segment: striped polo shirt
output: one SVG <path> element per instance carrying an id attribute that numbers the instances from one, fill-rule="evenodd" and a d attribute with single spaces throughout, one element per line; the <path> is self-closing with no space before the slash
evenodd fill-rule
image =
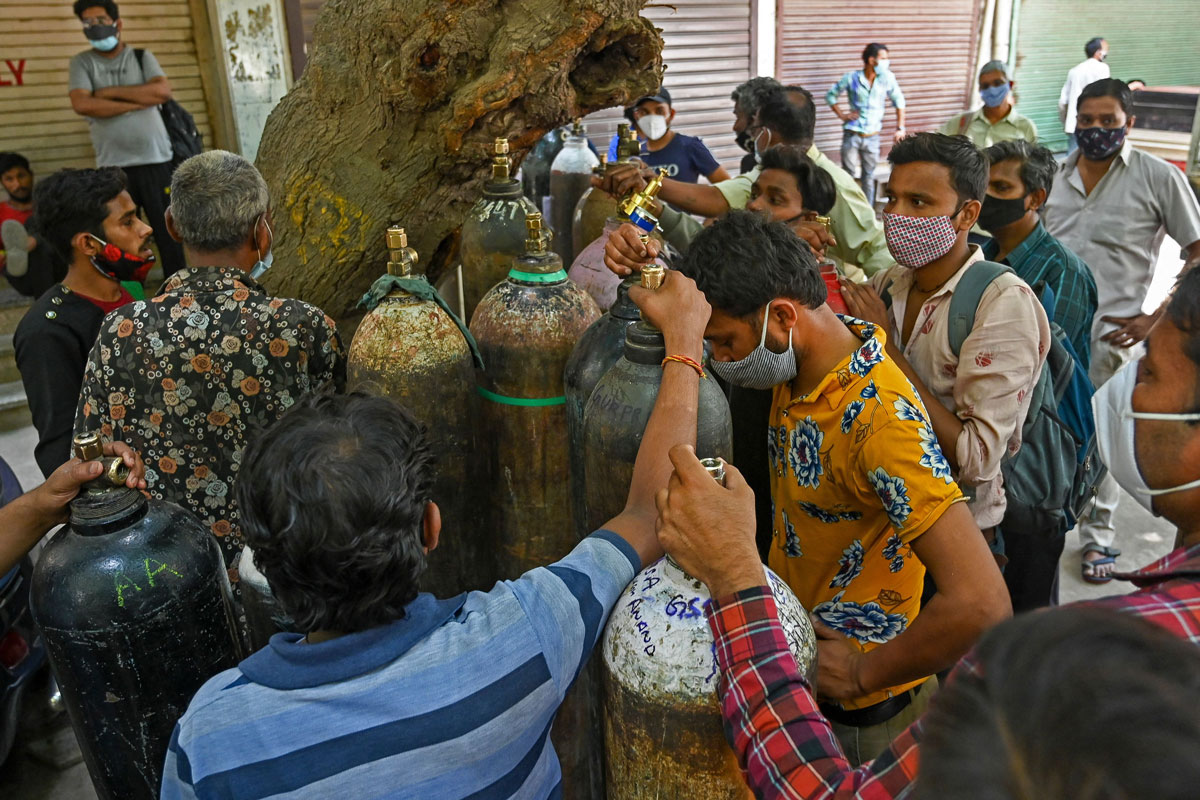
<path id="1" fill-rule="evenodd" d="M 406 608 L 406 617 L 393 623 L 316 644 L 301 644 L 299 634 L 276 634 L 264 649 L 208 681 L 196 694 L 172 735 L 164 768 L 162 798 L 481 798 L 548 798 L 561 796 L 561 767 L 548 735 L 557 709 L 598 639 L 613 604 L 641 566 L 635 551 L 613 532 L 600 531 L 584 539 L 564 560 L 498 584 L 489 593 L 475 592 L 444 601 L 423 593 Z"/>

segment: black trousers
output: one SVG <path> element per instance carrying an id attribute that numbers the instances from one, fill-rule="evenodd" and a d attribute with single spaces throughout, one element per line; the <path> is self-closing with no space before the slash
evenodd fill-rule
<path id="1" fill-rule="evenodd" d="M 161 261 L 164 279 L 186 266 L 181 245 L 170 237 L 165 225 L 165 212 L 169 204 L 169 192 L 173 166 L 170 161 L 158 164 L 123 167 L 128 180 L 128 188 L 133 200 L 143 211 L 152 229 Z"/>
<path id="2" fill-rule="evenodd" d="M 1027 611 L 1058 603 L 1058 589 L 1059 561 L 1065 545 L 1065 533 L 1057 531 L 1024 531 L 1002 525 L 1005 549 L 1008 562 L 1004 570 L 1004 578 L 1011 597 L 1014 613 Z"/>
<path id="3" fill-rule="evenodd" d="M 33 230 L 27 227 L 28 233 L 38 240 L 38 244 L 28 255 L 28 270 L 24 275 L 17 277 L 9 275 L 5 271 L 5 277 L 13 288 L 23 295 L 38 298 L 53 285 L 65 278 L 68 267 L 67 263 Z"/>

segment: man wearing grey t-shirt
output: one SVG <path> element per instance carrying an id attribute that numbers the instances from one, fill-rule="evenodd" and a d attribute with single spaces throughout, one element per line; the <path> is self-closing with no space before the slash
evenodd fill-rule
<path id="1" fill-rule="evenodd" d="M 172 145 L 157 106 L 172 98 L 170 82 L 151 52 L 128 47 L 122 39 L 123 24 L 117 4 L 109 0 L 76 0 L 73 8 L 92 47 L 70 60 L 69 95 L 74 112 L 87 118 L 98 167 L 121 167 L 126 173 L 130 195 L 144 212 L 153 231 L 165 278 L 185 266 L 182 250 L 167 231 L 164 219 L 172 171 Z"/>

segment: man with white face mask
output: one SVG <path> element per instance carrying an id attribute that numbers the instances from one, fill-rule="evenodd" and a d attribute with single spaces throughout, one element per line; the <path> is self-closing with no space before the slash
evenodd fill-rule
<path id="1" fill-rule="evenodd" d="M 842 166 L 847 172 L 858 177 L 868 202 L 873 206 L 875 199 L 874 171 L 878 160 L 886 99 L 890 100 L 896 112 L 896 129 L 892 138 L 898 142 L 906 135 L 905 122 L 906 101 L 895 77 L 890 69 L 889 53 L 886 45 L 879 43 L 869 43 L 862 52 L 863 69 L 846 72 L 827 92 L 826 101 L 836 115 L 843 121 Z M 843 111 L 837 103 L 842 92 L 847 94 L 848 110 Z"/>
<path id="2" fill-rule="evenodd" d="M 697 183 L 701 175 L 713 184 L 729 179 L 729 174 L 717 161 L 708 148 L 699 138 L 682 134 L 671 128 L 675 115 L 670 92 L 662 86 L 654 94 L 640 98 L 628 113 L 645 145 L 640 160 L 654 169 L 665 168 L 670 179 L 686 183 Z"/>
<path id="3" fill-rule="evenodd" d="M 680 266 L 694 281 L 713 309 L 704 336 L 712 344 L 712 372 L 744 388 L 774 390 L 766 435 L 774 522 L 768 562 L 819 620 L 817 691 L 852 764 L 871 758 L 929 703 L 931 676 L 957 659 L 985 628 L 1010 614 L 1007 592 L 927 420 L 930 416 L 902 372 L 884 351 L 889 334 L 881 326 L 835 315 L 825 303 L 826 289 L 811 252 L 782 222 L 769 222 L 755 212 L 734 211 L 696 236 Z M 938 585 L 939 595 L 922 606 L 920 601 L 926 569 Z M 667 336 L 677 322 L 654 320 Z"/>
<path id="4" fill-rule="evenodd" d="M 888 352 L 928 403 L 931 425 L 959 483 L 972 489 L 971 512 L 996 553 L 1003 552 L 995 530 L 1005 515 L 1006 500 L 1000 468 L 1005 455 L 1019 449 L 1023 425 L 1051 340 L 1047 316 L 1029 286 L 1011 271 L 992 280 L 981 296 L 970 332 L 955 355 L 950 343 L 951 299 L 967 271 L 984 259 L 979 247 L 968 244 L 967 235 L 979 216 L 989 177 L 987 158 L 964 137 L 919 132 L 897 144 L 888 156 L 893 168 L 887 189 L 884 225 L 888 246 L 898 265 L 861 286 L 843 282 L 842 293 L 852 314 L 876 323 L 889 332 Z"/>

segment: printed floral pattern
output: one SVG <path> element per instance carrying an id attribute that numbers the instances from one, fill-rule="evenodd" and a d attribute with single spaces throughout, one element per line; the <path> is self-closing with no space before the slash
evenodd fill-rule
<path id="1" fill-rule="evenodd" d="M 878 390 L 873 380 L 870 380 L 865 388 L 861 392 L 860 396 L 864 399 L 873 399 L 878 397 Z"/>
<path id="2" fill-rule="evenodd" d="M 841 422 L 840 429 L 843 434 L 849 434 L 854 421 L 859 415 L 865 407 L 865 403 L 861 400 L 856 400 L 849 403 L 844 410 Z"/>
<path id="3" fill-rule="evenodd" d="M 829 584 L 831 588 L 846 588 L 862 572 L 864 555 L 864 551 L 861 541 L 856 538 L 843 552 L 839 562 L 839 571 Z"/>
<path id="4" fill-rule="evenodd" d="M 104 436 L 126 442 L 141 452 L 147 467 L 148 490 L 153 497 L 177 503 L 195 514 L 220 541 L 227 564 L 242 549 L 233 486 L 247 439 L 270 425 L 302 395 L 332 386 L 340 390 L 345 382 L 345 360 L 334 322 L 319 309 L 297 300 L 271 298 L 239 269 L 188 268 L 171 276 L 157 297 L 127 305 L 107 317 L 89 359 L 76 418 L 76 432 L 99 429 Z"/>
<path id="5" fill-rule="evenodd" d="M 900 572 L 903 568 L 905 559 L 901 551 L 903 544 L 899 536 L 893 534 L 888 537 L 887 542 L 881 554 L 884 559 L 890 561 L 889 568 L 890 572 L 895 573 Z"/>
<path id="6" fill-rule="evenodd" d="M 908 517 L 912 512 L 906 485 L 904 479 L 898 476 L 889 475 L 883 467 L 878 467 L 868 473 L 868 479 L 878 496 L 892 525 L 898 529 L 903 528 Z"/>
<path id="7" fill-rule="evenodd" d="M 908 620 L 907 615 L 887 612 L 877 602 L 869 602 L 862 604 L 841 600 L 844 592 L 839 594 L 831 601 L 820 604 L 814 608 L 814 614 L 827 626 L 859 641 L 865 643 L 881 644 L 891 640 L 903 632 L 907 627 Z"/>
<path id="8" fill-rule="evenodd" d="M 866 376 L 876 364 L 881 363 L 884 358 L 883 348 L 877 338 L 871 338 L 864 343 L 851 357 L 849 364 L 849 371 L 860 376 Z"/>
<path id="9" fill-rule="evenodd" d="M 908 397 L 901 395 L 895 401 L 893 405 L 898 419 L 905 421 L 926 422 L 924 412 L 913 403 Z"/>
<path id="10" fill-rule="evenodd" d="M 918 463 L 930 469 L 934 477 L 942 479 L 947 483 L 953 482 L 950 465 L 943 452 L 931 427 L 927 424 L 922 424 L 918 432 L 920 437 L 920 444 L 923 454 Z"/>
<path id="11" fill-rule="evenodd" d="M 824 434 L 812 417 L 808 416 L 793 429 L 790 436 L 789 464 L 799 486 L 804 487 L 817 488 L 820 484 L 820 477 L 824 471 L 821 461 L 821 449 L 824 439 Z"/>
<path id="12" fill-rule="evenodd" d="M 799 538 L 795 529 L 788 517 L 786 511 L 782 512 L 785 530 L 785 551 L 788 557 L 793 558 L 799 558 L 803 556 L 803 552 Z"/>

